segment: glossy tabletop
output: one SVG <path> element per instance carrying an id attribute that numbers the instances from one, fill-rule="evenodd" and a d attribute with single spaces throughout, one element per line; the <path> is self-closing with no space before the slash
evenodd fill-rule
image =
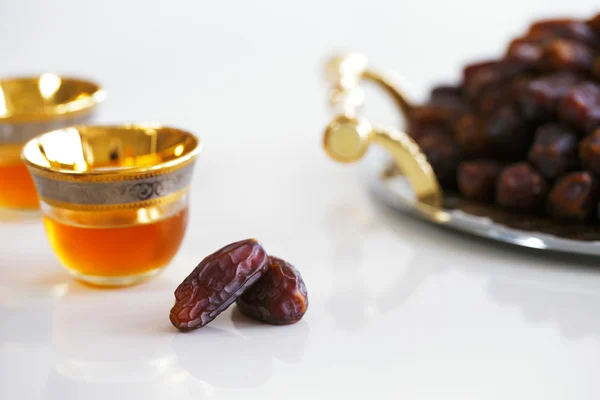
<path id="1" fill-rule="evenodd" d="M 418 99 L 434 82 L 457 79 L 460 65 L 470 59 L 496 55 L 509 39 L 539 15 L 591 15 L 596 2 L 526 1 L 389 2 L 384 0 L 331 2 L 288 2 L 109 1 L 100 2 L 20 0 L 0 3 L 1 76 L 52 70 L 86 75 L 103 83 L 109 95 L 96 120 L 104 122 L 158 121 L 198 133 L 205 146 L 196 166 L 189 228 L 180 252 L 164 273 L 146 284 L 119 290 L 96 290 L 72 280 L 52 254 L 40 220 L 0 222 L 0 399 L 303 399 L 326 398 L 435 399 L 595 399 L 600 393 L 600 260 L 524 250 L 451 232 L 395 213 L 370 197 L 361 166 L 341 166 L 328 159 L 320 147 L 321 133 L 328 120 L 321 66 L 333 49 L 365 51 L 376 64 L 401 72 L 407 91 Z M 303 274 L 311 301 L 305 318 L 294 326 L 274 327 L 252 322 L 231 307 L 207 327 L 184 335 L 176 331 L 167 319 L 175 287 L 204 256 L 227 243 L 247 237 L 258 237 L 270 253 L 290 260 Z M 391 105 L 368 108 L 373 120 L 396 123 Z"/>

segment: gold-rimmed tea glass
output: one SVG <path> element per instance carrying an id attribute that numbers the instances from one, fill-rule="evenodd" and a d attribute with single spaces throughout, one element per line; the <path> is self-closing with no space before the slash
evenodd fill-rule
<path id="1" fill-rule="evenodd" d="M 78 279 L 95 285 L 106 286 L 119 286 L 137 283 L 156 274 L 168 264 L 177 252 L 185 233 L 188 217 L 188 199 L 194 163 L 200 150 L 200 142 L 193 134 L 171 127 L 141 124 L 116 126 L 74 126 L 46 133 L 28 142 L 23 150 L 22 156 L 32 175 L 39 197 L 47 235 L 51 245 L 62 264 Z"/>
<path id="2" fill-rule="evenodd" d="M 23 146 L 27 141 L 44 132 L 88 121 L 96 107 L 106 97 L 102 89 L 94 82 L 71 77 L 62 76 L 51 73 L 47 73 L 37 76 L 0 79 L 0 210 L 29 211 L 38 209 L 38 199 L 34 185 L 26 166 L 21 162 L 20 155 Z"/>

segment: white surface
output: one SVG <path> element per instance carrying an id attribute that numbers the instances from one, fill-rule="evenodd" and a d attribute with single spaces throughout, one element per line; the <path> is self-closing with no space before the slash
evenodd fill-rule
<path id="1" fill-rule="evenodd" d="M 375 63 L 403 73 L 417 96 L 435 81 L 457 77 L 461 63 L 480 55 L 495 55 L 509 38 L 539 14 L 590 15 L 598 1 L 515 1 L 391 2 L 382 0 L 326 2 L 240 1 L 16 1 L 0 1 L 1 75 L 43 71 L 73 72 L 94 77 L 104 82 L 110 95 L 99 117 L 106 122 L 154 120 L 196 131 L 204 140 L 204 151 L 196 169 L 191 224 L 180 254 L 164 274 L 145 285 L 123 290 L 94 290 L 72 281 L 55 260 L 39 223 L 0 223 L 0 399 L 301 399 L 329 397 L 399 399 L 593 399 L 600 395 L 600 274 L 594 261 L 524 251 L 451 233 L 386 212 L 369 199 L 356 167 L 339 166 L 328 160 L 320 149 L 320 135 L 328 117 L 320 68 L 327 55 L 334 49 L 364 50 Z M 261 239 L 269 251 L 292 261 L 303 272 L 310 296 L 310 308 L 303 321 L 287 328 L 256 325 L 229 309 L 207 328 L 185 335 L 176 333 L 167 320 L 175 286 L 206 254 L 231 241 L 251 236 Z"/>

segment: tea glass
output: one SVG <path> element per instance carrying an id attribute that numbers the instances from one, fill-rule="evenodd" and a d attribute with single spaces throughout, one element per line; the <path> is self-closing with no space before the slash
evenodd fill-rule
<path id="1" fill-rule="evenodd" d="M 89 121 L 98 104 L 104 100 L 106 94 L 96 83 L 71 77 L 65 77 L 50 73 L 37 76 L 4 79 L 0 80 L 0 209 L 4 211 L 28 212 L 38 209 L 38 200 L 34 184 L 26 167 L 21 161 L 20 154 L 24 144 L 29 140 L 44 132 Z"/>
<path id="2" fill-rule="evenodd" d="M 45 133 L 28 142 L 23 149 L 22 158 L 28 167 L 38 192 L 47 235 L 54 251 L 67 270 L 79 280 L 98 286 L 121 286 L 135 284 L 155 275 L 169 263 L 179 249 L 188 223 L 188 199 L 194 164 L 200 149 L 200 142 L 193 134 L 171 127 L 141 124 L 114 126 L 75 126 Z"/>

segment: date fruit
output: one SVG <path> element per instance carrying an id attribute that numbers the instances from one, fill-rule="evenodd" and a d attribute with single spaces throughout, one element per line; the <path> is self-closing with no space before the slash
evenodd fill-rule
<path id="1" fill-rule="evenodd" d="M 266 273 L 235 302 L 242 313 L 255 319 L 271 324 L 280 325 L 291 324 L 299 321 L 307 310 L 308 300 L 306 287 L 299 272 L 290 264 L 283 260 L 276 257 L 269 256 L 269 266 Z"/>
<path id="2" fill-rule="evenodd" d="M 532 212 L 537 212 L 546 199 L 547 191 L 547 185 L 543 178 L 527 163 L 523 162 L 507 166 L 502 172 L 498 180 L 496 192 L 496 202 L 503 207 L 517 211 Z"/>
<path id="3" fill-rule="evenodd" d="M 549 19 L 547 20 L 541 20 L 531 25 L 528 34 L 529 37 L 544 38 L 556 38 L 567 39 L 582 43 L 593 47 L 598 45 L 598 39 L 591 26 L 584 21 L 572 19 Z"/>
<path id="4" fill-rule="evenodd" d="M 548 213 L 555 217 L 562 219 L 580 220 L 581 221 L 588 219 L 592 214 L 598 202 L 600 190 L 597 180 L 588 172 L 573 172 L 560 178 L 552 189 L 549 195 L 547 207 Z"/>
<path id="5" fill-rule="evenodd" d="M 463 83 L 464 93 L 469 101 L 473 102 L 485 91 L 489 89 L 495 88 L 502 84 L 505 79 L 506 72 L 502 62 L 493 60 L 494 61 L 485 61 L 468 65 L 463 69 Z"/>
<path id="6" fill-rule="evenodd" d="M 419 139 L 417 142 L 430 163 L 439 182 L 444 187 L 449 187 L 455 184 L 456 171 L 461 158 L 460 148 L 451 136 L 436 134 L 430 134 Z"/>
<path id="7" fill-rule="evenodd" d="M 498 162 L 486 160 L 481 161 L 464 161 L 459 165 L 457 177 L 457 182 L 461 195 L 469 199 L 486 202 L 491 202 L 494 198 L 497 179 L 502 167 Z"/>
<path id="8" fill-rule="evenodd" d="M 583 82 L 570 89 L 562 99 L 559 106 L 559 113 L 562 120 L 567 123 L 579 128 L 587 133 L 591 132 L 594 128 L 600 126 L 600 86 L 591 82 Z"/>
<path id="9" fill-rule="evenodd" d="M 584 44 L 569 40 L 559 39 L 551 42 L 545 49 L 543 57 L 545 62 L 554 70 L 569 70 L 588 73 L 593 69 L 594 61 L 597 55 L 594 51 Z"/>
<path id="10" fill-rule="evenodd" d="M 544 178 L 552 180 L 565 173 L 574 169 L 578 166 L 578 138 L 575 132 L 564 125 L 554 123 L 550 123 L 541 126 L 537 129 L 534 142 L 529 153 L 529 161 Z"/>
<path id="11" fill-rule="evenodd" d="M 581 141 L 579 148 L 579 155 L 582 163 L 585 169 L 589 170 L 597 175 L 600 175 L 600 128 L 598 128 L 590 135 Z"/>
<path id="12" fill-rule="evenodd" d="M 474 158 L 480 158 L 488 156 L 489 150 L 489 145 L 486 138 L 485 131 L 485 121 L 480 118 L 476 115 L 472 113 L 467 113 L 457 121 L 455 134 L 457 142 L 461 145 L 464 157 L 469 159 Z"/>
<path id="13" fill-rule="evenodd" d="M 170 320 L 177 329 L 187 331 L 203 327 L 214 319 L 240 296 L 248 288 L 266 272 L 268 265 L 268 256 L 260 243 L 254 239 L 246 239 L 226 246 L 205 258 L 175 290 L 175 304 L 170 312 Z"/>
<path id="14" fill-rule="evenodd" d="M 556 73 L 531 80 L 519 86 L 516 90 L 516 100 L 520 112 L 527 120 L 542 121 L 546 121 L 555 118 L 560 101 L 573 85 L 580 81 L 579 76 L 569 73 Z"/>
<path id="15" fill-rule="evenodd" d="M 493 149 L 497 157 L 504 159 L 522 159 L 526 154 L 532 140 L 533 134 L 532 130 L 525 121 L 523 121 L 513 107 L 506 106 L 499 109 L 489 116 L 486 125 L 486 141 Z"/>

